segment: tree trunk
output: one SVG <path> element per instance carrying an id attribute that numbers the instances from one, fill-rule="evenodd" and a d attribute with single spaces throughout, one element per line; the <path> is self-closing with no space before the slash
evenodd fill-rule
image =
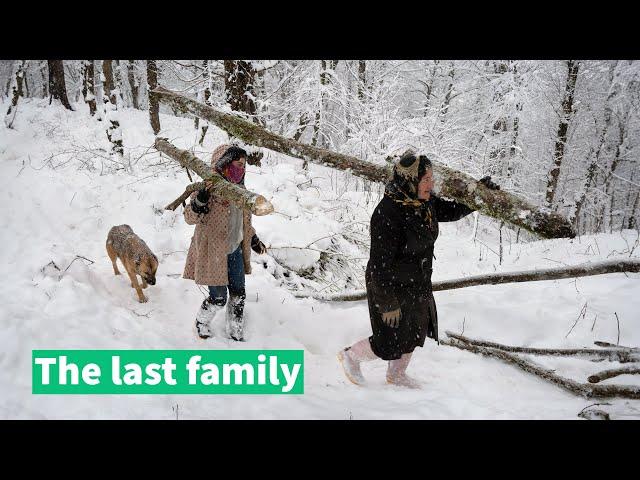
<path id="1" fill-rule="evenodd" d="M 105 113 L 106 127 L 107 127 L 106 134 L 112 145 L 112 154 L 122 158 L 124 153 L 122 134 L 117 113 L 118 106 L 117 101 L 117 96 L 115 90 L 113 81 L 112 64 L 112 60 L 103 60 L 103 75 L 105 80 L 103 87 L 103 101 Z"/>
<path id="2" fill-rule="evenodd" d="M 193 171 L 205 180 L 188 186 L 184 193 L 177 199 L 167 205 L 166 209 L 173 210 L 187 198 L 192 192 L 206 187 L 215 195 L 220 196 L 230 201 L 240 208 L 251 211 L 254 215 L 265 215 L 273 212 L 273 207 L 270 202 L 263 197 L 229 182 L 190 152 L 176 147 L 166 139 L 157 137 L 155 141 L 155 148 L 177 161 L 184 167 Z"/>
<path id="3" fill-rule="evenodd" d="M 90 115 L 94 116 L 96 112 L 96 102 L 94 82 L 95 73 L 94 68 L 94 60 L 83 60 L 83 89 L 82 91 L 85 102 L 89 105 Z"/>
<path id="4" fill-rule="evenodd" d="M 638 226 L 635 219 L 637 210 L 640 203 L 640 189 L 636 195 L 633 205 L 631 209 L 631 212 L 627 228 L 631 229 L 636 228 Z"/>
<path id="5" fill-rule="evenodd" d="M 113 67 L 112 60 L 103 60 L 103 74 L 104 78 L 103 91 L 103 95 L 108 97 L 108 99 L 111 103 L 113 105 L 117 106 L 117 100 L 115 92 L 114 93 L 115 88 L 113 74 Z"/>
<path id="6" fill-rule="evenodd" d="M 321 69 L 319 78 L 320 82 L 320 100 L 315 114 L 314 129 L 311 141 L 311 146 L 316 146 L 325 147 L 327 143 L 322 128 L 322 119 L 327 108 L 325 87 L 330 83 L 330 76 L 327 72 L 327 69 L 334 70 L 339 62 L 338 60 L 329 60 L 329 63 L 325 60 L 321 60 Z M 307 170 L 307 164 L 305 161 L 302 168 Z"/>
<path id="7" fill-rule="evenodd" d="M 617 191 L 612 188 L 612 183 L 613 177 L 621 161 L 623 148 L 625 143 L 628 121 L 629 112 L 628 110 L 618 115 L 618 134 L 614 158 L 608 171 L 604 181 L 605 185 L 605 193 L 611 197 L 609 213 L 610 216 L 609 223 L 611 229 L 613 225 L 614 205 L 614 195 Z"/>
<path id="8" fill-rule="evenodd" d="M 440 111 L 440 118 L 443 123 L 446 117 L 450 104 L 451 96 L 453 92 L 455 72 L 455 66 L 452 61 L 450 69 L 448 76 L 450 77 L 450 82 L 447 88 L 444 100 L 441 106 Z"/>
<path id="9" fill-rule="evenodd" d="M 366 60 L 359 60 L 358 63 L 359 68 L 358 69 L 358 98 L 363 101 L 365 96 L 366 82 Z"/>
<path id="10" fill-rule="evenodd" d="M 259 124 L 257 117 L 257 109 L 254 101 L 255 95 L 255 80 L 256 72 L 254 66 L 249 62 L 238 60 L 224 60 L 225 78 L 225 89 L 226 99 L 232 110 L 246 113 L 250 115 L 254 123 Z M 255 165 L 260 166 L 263 154 L 260 152 L 248 154 L 247 162 L 251 165 Z"/>
<path id="11" fill-rule="evenodd" d="M 553 166 L 550 170 L 545 199 L 545 203 L 548 208 L 552 208 L 557 186 L 561 166 L 564 156 L 567 139 L 568 126 L 572 115 L 575 90 L 579 67 L 579 62 L 570 60 L 567 63 L 568 70 L 564 97 L 562 103 L 562 113 L 558 127 L 553 159 Z"/>
<path id="12" fill-rule="evenodd" d="M 28 76 L 26 73 L 26 69 L 25 67 L 25 72 L 23 76 L 24 84 L 24 89 L 25 95 L 22 95 L 27 98 L 30 97 L 29 87 L 28 82 Z"/>
<path id="13" fill-rule="evenodd" d="M 632 260 L 615 261 L 614 260 L 579 266 L 516 272 L 495 273 L 442 281 L 433 282 L 432 291 L 441 291 L 483 285 L 494 285 L 498 284 L 561 279 L 605 274 L 629 272 L 640 272 L 640 261 Z M 301 294 L 294 295 L 301 298 L 310 297 L 325 301 L 359 301 L 367 298 L 366 291 L 362 290 L 343 294 L 327 295 L 321 296 Z"/>
<path id="14" fill-rule="evenodd" d="M 12 77 L 12 84 L 10 89 L 11 99 L 9 106 L 4 119 L 7 128 L 12 128 L 17 111 L 18 102 L 20 97 L 24 97 L 23 88 L 23 80 L 24 80 L 27 61 L 25 60 L 15 61 L 17 67 L 15 73 Z"/>
<path id="15" fill-rule="evenodd" d="M 48 60 L 49 74 L 49 84 L 50 104 L 53 99 L 59 100 L 66 109 L 73 111 L 68 99 L 67 94 L 64 72 L 64 64 L 62 60 Z"/>
<path id="16" fill-rule="evenodd" d="M 115 60 L 114 76 L 115 80 L 115 93 L 117 100 L 117 104 L 119 108 L 123 108 L 125 105 L 123 98 L 123 82 L 122 67 L 119 60 Z"/>
<path id="17" fill-rule="evenodd" d="M 618 93 L 618 89 L 614 81 L 615 77 L 615 72 L 618 62 L 610 68 L 609 81 L 609 93 L 605 101 L 604 114 L 604 124 L 599 139 L 598 145 L 593 158 L 587 170 L 584 186 L 577 201 L 574 211 L 573 218 L 570 219 L 579 233 L 581 231 L 586 232 L 585 228 L 580 229 L 580 217 L 583 205 L 590 187 L 593 183 L 596 175 L 596 171 L 600 157 L 601 152 L 606 140 L 606 136 L 611 125 L 612 115 L 612 102 Z"/>
<path id="18" fill-rule="evenodd" d="M 349 170 L 355 175 L 377 182 L 387 182 L 391 176 L 391 166 L 381 166 L 366 162 L 354 157 L 300 143 L 272 133 L 259 126 L 230 114 L 223 113 L 187 97 L 160 87 L 153 91 L 158 100 L 173 106 L 182 112 L 197 115 L 211 122 L 244 142 L 323 165 L 343 170 Z M 522 228 L 545 238 L 562 238 L 575 236 L 570 224 L 564 217 L 556 213 L 545 213 L 518 197 L 502 190 L 491 190 L 467 175 L 433 161 L 435 183 L 434 191 L 441 196 L 454 199 L 486 214 Z"/>
<path id="19" fill-rule="evenodd" d="M 127 66 L 128 82 L 129 82 L 132 99 L 132 104 L 134 109 L 140 109 L 138 100 L 139 84 L 136 76 L 135 75 L 135 60 L 129 60 Z"/>
<path id="20" fill-rule="evenodd" d="M 45 74 L 45 70 L 48 70 L 48 65 L 47 61 L 43 60 L 40 64 L 40 70 L 42 79 L 43 97 L 41 98 L 46 98 L 49 96 L 48 89 L 48 77 L 46 73 Z"/>
<path id="21" fill-rule="evenodd" d="M 204 97 L 204 104 L 211 106 L 210 96 L 211 98 L 211 89 L 212 83 L 210 66 L 208 60 L 203 60 L 203 66 L 204 70 L 207 77 L 207 83 L 203 93 Z M 203 142 L 209 127 L 207 123 L 200 125 L 201 133 L 199 141 L 199 145 L 203 146 Z"/>
<path id="22" fill-rule="evenodd" d="M 157 135 L 161 129 L 159 117 L 159 103 L 157 97 L 152 93 L 158 86 L 157 79 L 157 65 L 155 60 L 147 60 L 147 85 L 149 109 L 150 122 L 154 135 Z"/>

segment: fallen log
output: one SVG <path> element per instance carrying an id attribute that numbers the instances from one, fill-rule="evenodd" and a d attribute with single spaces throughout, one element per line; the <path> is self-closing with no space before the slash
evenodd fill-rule
<path id="1" fill-rule="evenodd" d="M 356 175 L 375 182 L 387 182 L 391 175 L 391 165 L 376 165 L 351 156 L 304 144 L 275 134 L 255 124 L 242 119 L 237 116 L 219 111 L 205 104 L 158 86 L 151 93 L 155 98 L 183 113 L 189 113 L 206 120 L 246 143 L 265 148 L 307 161 L 343 170 L 348 170 Z M 519 197 L 502 190 L 491 190 L 468 175 L 445 166 L 437 162 L 433 162 L 435 186 L 433 191 L 442 197 L 451 198 L 485 214 L 525 229 L 544 238 L 573 238 L 576 234 L 567 219 L 556 213 L 535 207 Z"/>
<path id="2" fill-rule="evenodd" d="M 536 355 L 567 356 L 575 356 L 588 358 L 597 357 L 601 357 L 606 358 L 612 361 L 618 361 L 622 363 L 635 362 L 640 362 L 640 355 L 617 349 L 588 349 L 584 348 L 562 349 L 556 349 L 512 346 L 493 342 L 474 339 L 446 331 L 446 335 L 450 337 L 468 344 L 483 347 L 490 348 L 513 353 L 522 353 Z"/>
<path id="3" fill-rule="evenodd" d="M 495 273 L 434 282 L 432 284 L 432 291 L 441 291 L 483 285 L 494 285 L 498 284 L 561 279 L 615 273 L 631 272 L 635 273 L 640 272 L 640 260 L 614 260 L 612 261 L 597 262 L 584 265 L 526 271 Z M 317 295 L 302 293 L 293 294 L 299 298 L 305 298 L 309 297 L 324 301 L 359 301 L 367 298 L 366 290 L 356 290 L 345 293 L 328 295 Z"/>
<path id="4" fill-rule="evenodd" d="M 598 383 L 609 378 L 613 378 L 617 376 L 628 374 L 640 374 L 640 367 L 629 366 L 624 368 L 612 369 L 602 371 L 588 377 L 588 381 L 591 383 Z"/>
<path id="5" fill-rule="evenodd" d="M 205 181 L 189 184 L 182 195 L 164 208 L 168 210 L 174 210 L 193 192 L 205 188 L 209 189 L 212 194 L 224 197 L 239 207 L 250 211 L 257 216 L 266 215 L 274 211 L 272 204 L 262 196 L 227 181 L 189 151 L 177 148 L 164 138 L 156 138 L 154 145 L 157 150 L 162 152 L 177 161 L 184 167 L 193 171 Z"/>
<path id="6" fill-rule="evenodd" d="M 594 344 L 601 347 L 608 347 L 618 349 L 626 350 L 636 352 L 640 352 L 640 348 L 636 347 L 630 347 L 619 345 L 614 344 L 607 342 L 599 341 L 595 341 Z"/>
<path id="7" fill-rule="evenodd" d="M 514 354 L 499 350 L 470 344 L 459 340 L 453 339 L 449 340 L 445 339 L 439 343 L 486 356 L 494 357 L 514 365 L 527 372 L 536 375 L 561 387 L 570 392 L 585 398 L 606 398 L 619 397 L 633 399 L 640 399 L 640 386 L 599 385 L 593 385 L 580 383 L 568 378 L 558 375 L 553 371 L 539 366 L 528 360 L 521 358 Z"/>

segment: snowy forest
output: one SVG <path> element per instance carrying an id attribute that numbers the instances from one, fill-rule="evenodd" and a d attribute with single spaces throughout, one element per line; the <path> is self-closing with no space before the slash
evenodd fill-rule
<path id="1" fill-rule="evenodd" d="M 2 292 L 1 343 L 8 351 L 0 361 L 0 418 L 566 418 L 609 419 L 640 418 L 639 324 L 640 296 L 640 61 L 618 60 L 0 60 L 0 160 L 8 188 L 3 194 L 3 262 L 10 266 L 11 287 Z M 365 293 L 365 270 L 369 256 L 371 214 L 384 193 L 384 181 L 373 181 L 407 149 L 421 153 L 468 183 L 489 175 L 507 200 L 516 199 L 525 206 L 508 217 L 487 204 L 462 220 L 441 225 L 432 270 L 442 342 L 427 342 L 409 368 L 427 384 L 418 394 L 375 383 L 365 394 L 349 388 L 334 357 L 338 349 L 371 333 Z M 46 398 L 30 395 L 31 348 L 297 348 L 305 350 L 305 398 L 269 398 L 259 405 L 249 398 L 165 396 L 151 398 Z M 247 276 L 247 342 L 238 347 L 224 337 L 222 319 L 215 321 L 213 338 L 204 345 L 191 330 L 196 309 L 208 292 L 181 277 L 194 228 L 182 219 L 188 196 L 203 174 L 180 157 L 209 164 L 213 150 L 222 143 L 238 144 L 248 152 L 246 182 L 254 209 L 253 225 L 268 251 L 252 256 L 253 273 Z M 104 245 L 109 227 L 129 223 L 159 258 L 157 284 L 144 291 L 150 301 L 141 304 L 126 281 L 113 275 Z M 564 222 L 561 234 L 546 234 L 520 221 L 524 207 L 543 217 Z M 382 362 L 365 368 L 368 377 L 384 377 Z M 228 118 L 242 119 L 258 128 L 241 130 Z M 449 180 L 437 178 L 435 185 L 445 189 Z M 255 201 L 270 207 L 256 214 Z"/>
<path id="2" fill-rule="evenodd" d="M 139 61 L 135 60 L 39 61 L 2 61 L 0 77 L 8 103 L 5 124 L 10 127 L 20 98 L 54 98 L 71 110 L 70 102 L 87 102 L 90 115 L 105 119 L 107 132 L 118 128 L 115 111 L 125 108 L 149 110 L 155 131 L 160 128 L 157 112 L 169 108 L 149 101 L 148 91 L 160 85 L 226 111 L 233 111 L 281 135 L 380 164 L 391 153 L 410 147 L 424 152 L 431 158 L 475 176 L 491 175 L 499 184 L 538 205 L 564 214 L 581 234 L 635 229 L 640 215 L 639 142 L 640 63 L 618 59 L 614 61 L 372 61 L 358 60 L 278 61 Z M 200 145 L 209 127 L 195 119 L 193 128 L 200 131 Z M 122 155 L 121 137 L 113 133 L 114 150 Z"/>

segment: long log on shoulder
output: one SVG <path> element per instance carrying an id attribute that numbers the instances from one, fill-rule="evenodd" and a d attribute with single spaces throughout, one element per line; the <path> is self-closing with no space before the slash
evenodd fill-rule
<path id="1" fill-rule="evenodd" d="M 432 291 L 441 291 L 483 285 L 487 285 L 561 279 L 614 273 L 635 272 L 640 272 L 640 261 L 636 260 L 611 260 L 613 261 L 596 262 L 584 265 L 526 271 L 495 273 L 441 281 L 433 282 Z M 362 290 L 355 290 L 347 293 L 330 295 L 315 295 L 298 293 L 294 296 L 301 298 L 311 297 L 323 301 L 359 301 L 367 298 L 366 291 Z"/>
<path id="2" fill-rule="evenodd" d="M 221 196 L 243 209 L 251 211 L 255 215 L 265 215 L 273 212 L 273 205 L 262 196 L 227 181 L 198 158 L 191 152 L 176 147 L 164 138 L 156 138 L 154 146 L 157 150 L 162 152 L 177 161 L 183 166 L 190 169 L 200 176 L 204 181 L 190 184 L 182 195 L 168 205 L 164 209 L 174 210 L 193 192 L 206 187 L 215 195 Z"/>
<path id="3" fill-rule="evenodd" d="M 387 182 L 391 175 L 391 166 L 376 165 L 351 156 L 308 145 L 280 136 L 268 131 L 260 126 L 242 119 L 237 116 L 219 111 L 207 105 L 161 87 L 158 87 L 151 92 L 158 100 L 184 113 L 190 113 L 208 121 L 244 142 L 308 161 L 342 170 L 349 170 L 355 175 L 377 182 Z M 555 238 L 574 237 L 575 233 L 568 220 L 559 214 L 536 207 L 514 195 L 502 190 L 491 190 L 468 175 L 445 166 L 437 162 L 433 162 L 435 184 L 434 192 L 442 197 L 451 198 L 485 214 L 527 230 L 544 238 Z"/>

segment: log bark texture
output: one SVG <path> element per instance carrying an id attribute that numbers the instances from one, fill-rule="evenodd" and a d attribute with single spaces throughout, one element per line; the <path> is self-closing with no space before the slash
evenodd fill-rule
<path id="1" fill-rule="evenodd" d="M 342 170 L 349 170 L 355 175 L 377 182 L 387 182 L 391 176 L 391 165 L 383 166 L 366 162 L 355 157 L 308 145 L 271 133 L 260 126 L 215 109 L 202 103 L 166 89 L 161 86 L 152 91 L 157 99 L 184 113 L 190 113 L 207 120 L 243 142 L 265 148 L 304 160 Z M 471 177 L 441 164 L 434 162 L 435 193 L 446 198 L 452 198 L 487 215 L 494 217 L 516 226 L 523 228 L 544 238 L 573 238 L 575 234 L 571 225 L 566 218 L 556 213 L 538 208 L 518 197 L 502 190 L 491 190 Z"/>
<path id="2" fill-rule="evenodd" d="M 255 215 L 265 215 L 273 212 L 273 205 L 262 196 L 248 190 L 239 187 L 229 182 L 189 151 L 177 148 L 164 138 L 156 138 L 154 146 L 157 150 L 162 152 L 177 161 L 184 167 L 189 169 L 199 175 L 204 181 L 189 185 L 180 197 L 164 208 L 173 210 L 193 192 L 204 187 L 208 188 L 212 194 L 221 196 L 243 209 L 251 211 Z"/>
<path id="3" fill-rule="evenodd" d="M 634 260 L 613 260 L 576 266 L 528 271 L 497 273 L 433 282 L 432 287 L 433 292 L 483 285 L 494 285 L 499 284 L 561 279 L 614 273 L 633 272 L 640 272 L 640 261 Z M 299 293 L 295 295 L 300 298 L 310 297 L 324 301 L 359 301 L 368 298 L 365 290 L 357 290 L 345 294 L 325 295 L 310 295 Z"/>
<path id="4" fill-rule="evenodd" d="M 529 373 L 536 375 L 561 387 L 577 395 L 587 398 L 606 398 L 619 397 L 633 399 L 640 399 L 640 386 L 614 385 L 593 385 L 580 383 L 556 374 L 552 370 L 546 369 L 516 355 L 508 352 L 467 343 L 459 340 L 453 339 L 449 340 L 445 339 L 440 341 L 440 343 L 446 345 L 484 355 L 493 357 L 512 364 Z"/>

